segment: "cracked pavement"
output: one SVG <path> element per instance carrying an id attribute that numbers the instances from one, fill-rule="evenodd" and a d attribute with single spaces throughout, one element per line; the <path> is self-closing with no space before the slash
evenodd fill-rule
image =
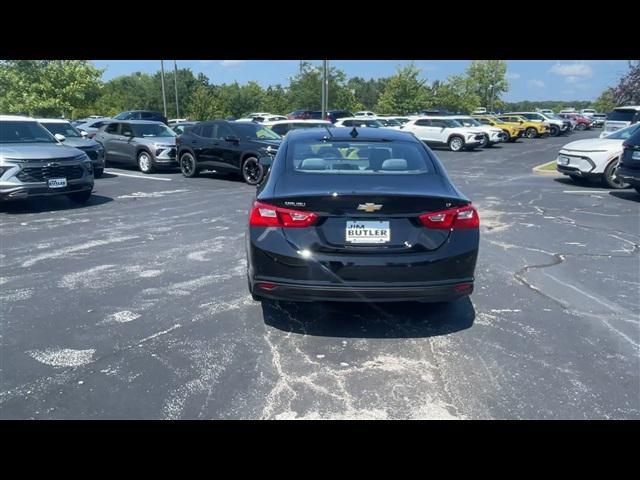
<path id="1" fill-rule="evenodd" d="M 640 196 L 632 190 L 610 191 L 598 185 L 533 174 L 530 168 L 553 159 L 560 146 L 573 140 L 598 136 L 597 130 L 559 138 L 525 140 L 479 151 L 455 153 L 436 149 L 456 185 L 479 207 L 482 227 L 475 293 L 469 298 L 448 305 L 404 304 L 260 304 L 252 301 L 246 289 L 243 235 L 253 188 L 222 174 L 187 180 L 174 171 L 140 178 L 135 171 L 114 169 L 96 182 L 95 195 L 87 207 L 76 207 L 64 199 L 0 205 L 0 418 L 90 419 L 134 418 L 169 419 L 640 419 Z"/>

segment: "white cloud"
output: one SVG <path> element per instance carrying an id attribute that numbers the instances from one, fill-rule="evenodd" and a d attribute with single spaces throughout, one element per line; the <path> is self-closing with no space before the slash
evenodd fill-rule
<path id="1" fill-rule="evenodd" d="M 522 77 L 521 76 L 519 73 L 515 73 L 515 72 L 513 73 L 508 73 L 506 74 L 506 78 L 509 80 L 516 80 Z"/>
<path id="2" fill-rule="evenodd" d="M 223 61 L 219 63 L 224 67 L 234 67 L 239 66 L 247 62 L 244 60 L 223 60 Z"/>
<path id="3" fill-rule="evenodd" d="M 530 81 L 529 79 L 528 85 L 531 87 L 539 88 L 543 88 L 546 86 L 545 85 L 544 81 L 536 79 L 531 79 Z"/>
<path id="4" fill-rule="evenodd" d="M 593 74 L 593 68 L 589 65 L 584 63 L 580 63 L 564 64 L 557 63 L 549 69 L 549 73 L 556 74 L 567 78 L 567 79 L 567 83 L 575 83 L 575 81 L 569 81 L 568 79 L 572 78 L 590 78 Z"/>

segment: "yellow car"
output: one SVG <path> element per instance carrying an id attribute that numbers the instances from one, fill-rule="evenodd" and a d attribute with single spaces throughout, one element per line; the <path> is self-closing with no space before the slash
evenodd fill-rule
<path id="1" fill-rule="evenodd" d="M 496 118 L 492 116 L 486 115 L 473 115 L 473 117 L 483 124 L 493 126 L 499 128 L 503 130 L 507 136 L 509 142 L 515 142 L 519 138 L 523 136 L 525 132 L 525 128 L 517 123 L 511 123 L 505 122 Z"/>
<path id="2" fill-rule="evenodd" d="M 550 125 L 546 122 L 542 122 L 532 121 L 522 116 L 506 114 L 504 115 L 496 115 L 496 118 L 505 122 L 518 124 L 525 128 L 525 136 L 528 138 L 534 138 L 548 135 L 550 131 Z"/>

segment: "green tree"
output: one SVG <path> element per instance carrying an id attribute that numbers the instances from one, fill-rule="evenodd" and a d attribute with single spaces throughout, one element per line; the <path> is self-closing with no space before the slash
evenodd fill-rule
<path id="1" fill-rule="evenodd" d="M 481 105 L 489 110 L 494 109 L 496 100 L 500 100 L 500 94 L 508 92 L 509 86 L 506 77 L 507 65 L 505 61 L 497 60 L 483 60 L 481 61 L 473 61 L 466 70 L 467 77 L 474 86 L 474 89 L 479 98 Z"/>
<path id="2" fill-rule="evenodd" d="M 303 62 L 301 72 L 290 79 L 288 94 L 290 104 L 292 108 L 298 108 L 316 110 L 321 110 L 322 86 L 322 73 L 320 68 L 315 66 L 308 62 Z M 328 74 L 328 87 L 329 85 L 328 105 L 329 109 L 352 109 L 357 103 L 354 95 L 348 87 L 346 74 L 342 71 L 334 67 L 330 67 Z"/>
<path id="3" fill-rule="evenodd" d="M 87 61 L 75 60 L 9 60 L 0 62 L 0 110 L 9 113 L 24 113 L 36 116 L 56 116 L 71 117 L 78 111 L 95 101 L 99 93 L 101 85 L 100 80 L 103 70 L 97 68 Z"/>
<path id="4" fill-rule="evenodd" d="M 95 105 L 96 112 L 95 113 L 110 116 L 126 110 L 139 109 L 145 109 L 163 111 L 162 98 L 162 93 L 152 76 L 145 73 L 136 72 L 129 75 L 117 77 L 107 82 L 102 89 L 101 94 Z"/>
<path id="5" fill-rule="evenodd" d="M 271 113 L 284 115 L 291 111 L 291 107 L 287 92 L 280 84 L 274 86 L 270 86 L 265 90 L 263 100 L 263 109 Z"/>
<path id="6" fill-rule="evenodd" d="M 614 91 L 612 88 L 608 88 L 602 92 L 602 94 L 594 101 L 593 108 L 602 113 L 607 113 L 614 109 L 618 104 L 615 97 Z"/>
<path id="7" fill-rule="evenodd" d="M 414 112 L 427 106 L 430 101 L 430 91 L 426 84 L 426 80 L 419 79 L 421 70 L 412 63 L 411 64 L 397 70 L 396 75 L 388 78 L 385 84 L 384 89 L 380 95 L 376 109 L 378 113 L 385 114 L 404 114 Z"/>
<path id="8" fill-rule="evenodd" d="M 463 76 L 452 76 L 445 82 L 441 82 L 437 81 L 432 84 L 432 106 L 438 108 L 453 112 L 469 113 L 479 106 L 481 102 L 470 79 Z"/>
<path id="9" fill-rule="evenodd" d="M 199 84 L 194 90 L 192 94 L 187 108 L 185 111 L 188 117 L 197 121 L 211 120 L 215 119 L 224 118 L 228 116 L 224 102 L 221 97 L 219 90 L 212 86 Z"/>
<path id="10" fill-rule="evenodd" d="M 386 84 L 387 78 L 373 79 L 366 80 L 360 77 L 353 77 L 348 80 L 346 86 L 353 95 L 357 104 L 353 109 L 362 110 L 374 110 L 378 103 L 379 98 Z"/>

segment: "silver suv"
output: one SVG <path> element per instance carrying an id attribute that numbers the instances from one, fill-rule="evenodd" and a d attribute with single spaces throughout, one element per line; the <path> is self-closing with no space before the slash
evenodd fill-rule
<path id="1" fill-rule="evenodd" d="M 137 165 L 142 173 L 151 173 L 160 167 L 177 167 L 176 152 L 176 133 L 166 125 L 160 122 L 139 120 L 131 120 L 129 121 L 118 121 L 110 123 L 100 128 L 94 139 L 104 147 L 106 162 Z"/>
<path id="2" fill-rule="evenodd" d="M 75 202 L 84 203 L 90 198 L 94 184 L 93 169 L 92 162 L 84 152 L 75 148 L 61 144 L 52 134 L 34 119 L 26 117 L 0 115 L 0 200 L 21 199 L 38 196 L 66 195 Z"/>

